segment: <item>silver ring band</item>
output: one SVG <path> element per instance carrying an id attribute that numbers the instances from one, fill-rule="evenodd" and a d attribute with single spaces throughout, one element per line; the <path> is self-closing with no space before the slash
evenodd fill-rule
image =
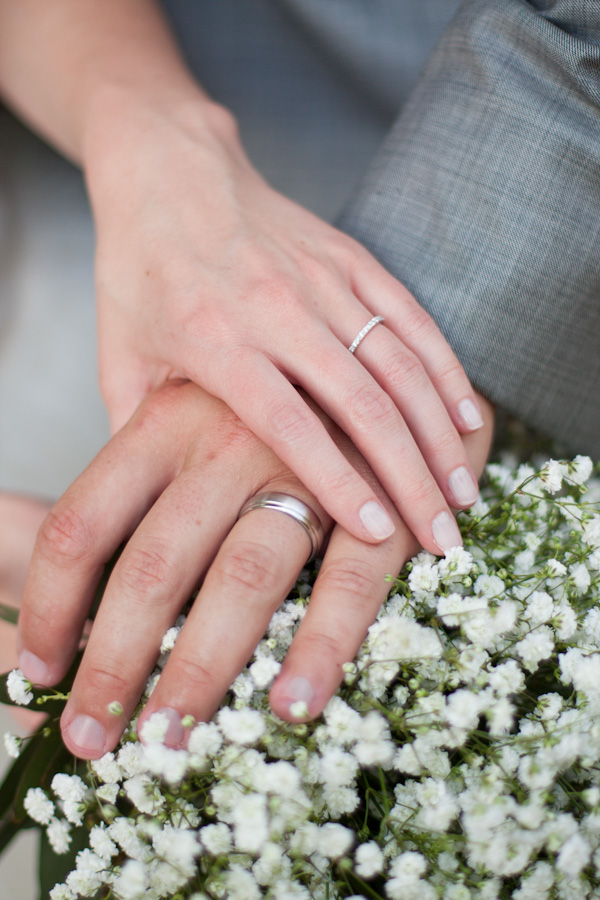
<path id="1" fill-rule="evenodd" d="M 370 320 L 358 334 L 354 340 L 348 348 L 349 352 L 353 354 L 361 342 L 376 325 L 384 322 L 384 316 L 375 316 Z"/>
<path id="2" fill-rule="evenodd" d="M 255 495 L 247 500 L 239 513 L 238 520 L 250 511 L 263 508 L 279 511 L 291 517 L 303 527 L 311 543 L 311 553 L 307 561 L 314 559 L 323 539 L 323 528 L 318 517 L 311 508 L 302 501 L 292 495 L 280 492 L 263 492 Z"/>

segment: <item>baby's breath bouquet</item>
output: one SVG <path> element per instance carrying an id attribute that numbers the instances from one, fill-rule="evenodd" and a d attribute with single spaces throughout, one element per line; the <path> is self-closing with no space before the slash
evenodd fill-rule
<path id="1" fill-rule="evenodd" d="M 16 758 L 0 791 L 0 845 L 22 826 L 39 827 L 42 833 L 42 899 L 152 900 L 334 900 L 424 900 L 600 898 L 600 609 L 597 602 L 600 579 L 600 485 L 589 459 L 580 457 L 571 462 L 549 461 L 539 469 L 490 465 L 480 501 L 460 518 L 465 544 L 438 560 L 424 552 L 415 557 L 396 580 L 355 661 L 345 665 L 345 682 L 316 723 L 287 725 L 270 712 L 266 696 L 309 600 L 311 578 L 305 571 L 293 594 L 275 615 L 248 668 L 236 679 L 213 723 L 192 723 L 188 750 L 170 750 L 162 742 L 168 724 L 158 712 L 145 725 L 142 745 L 132 722 L 116 751 L 89 765 L 67 756 L 56 723 L 65 694 L 36 692 L 17 670 L 6 677 L 4 700 L 27 704 L 35 698 L 50 717 L 38 734 L 25 741 L 6 735 L 6 750 Z M 176 639 L 181 622 L 166 634 L 158 667 L 146 690 L 146 700 Z"/>

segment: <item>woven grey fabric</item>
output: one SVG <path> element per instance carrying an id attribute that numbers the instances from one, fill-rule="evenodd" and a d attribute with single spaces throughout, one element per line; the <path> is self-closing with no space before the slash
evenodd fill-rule
<path id="1" fill-rule="evenodd" d="M 519 0 L 467 0 L 444 36 L 358 192 L 341 218 L 341 226 L 364 243 L 414 294 L 431 313 L 456 350 L 474 384 L 495 401 L 575 450 L 600 454 L 600 3 L 570 0 L 529 3 Z"/>

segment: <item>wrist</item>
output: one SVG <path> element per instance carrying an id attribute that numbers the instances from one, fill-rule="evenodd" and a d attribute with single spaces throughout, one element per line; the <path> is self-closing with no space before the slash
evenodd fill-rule
<path id="1" fill-rule="evenodd" d="M 245 159 L 235 118 L 227 109 L 214 101 L 190 78 L 184 77 L 174 84 L 164 85 L 157 91 L 154 86 L 109 84 L 103 87 L 88 104 L 81 134 L 81 164 L 88 178 L 115 154 L 127 153 L 133 158 L 138 142 L 147 145 L 153 134 L 162 137 L 169 134 L 178 133 L 209 151 L 224 153 L 240 160 Z"/>

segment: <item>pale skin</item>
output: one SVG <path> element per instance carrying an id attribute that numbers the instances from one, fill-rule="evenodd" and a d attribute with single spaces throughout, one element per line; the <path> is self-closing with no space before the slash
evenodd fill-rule
<path id="1" fill-rule="evenodd" d="M 424 547 L 438 553 L 461 540 L 449 508 L 470 506 L 477 494 L 476 480 L 460 436 L 482 426 L 478 401 L 460 364 L 439 331 L 411 294 L 356 242 L 270 188 L 247 161 L 232 114 L 206 96 L 187 71 L 156 6 L 149 0 L 24 0 L 18 3 L 0 2 L 0 89 L 26 118 L 84 169 L 98 231 L 97 278 L 101 385 L 115 432 L 129 417 L 147 392 L 171 376 L 187 377 L 226 402 L 319 499 L 330 516 L 358 539 L 374 543 L 391 535 L 394 524 L 369 485 L 338 450 L 316 415 L 293 387 L 298 384 L 346 432 L 370 464 L 402 518 Z M 364 343 L 360 360 L 347 353 L 348 345 L 374 314 L 386 317 Z"/>
<path id="2" fill-rule="evenodd" d="M 132 534 L 107 586 L 62 722 L 65 744 L 81 758 L 97 758 L 115 746 L 152 670 L 162 637 L 202 577 L 202 586 L 166 668 L 141 720 L 158 710 L 167 710 L 171 723 L 167 740 L 175 747 L 186 742 L 181 716 L 209 719 L 235 676 L 247 661 L 306 560 L 311 544 L 300 525 L 280 513 L 267 510 L 253 511 L 236 523 L 237 514 L 247 498 L 262 490 L 284 491 L 309 503 L 329 532 L 332 521 L 310 491 L 223 403 L 190 383 L 171 382 L 151 394 L 126 426 L 107 445 L 49 513 L 39 533 L 27 581 L 20 621 L 20 640 L 35 657 L 30 668 L 36 681 L 53 685 L 64 675 L 79 643 L 94 588 L 105 560 Z M 375 545 L 360 541 L 339 525 L 334 525 L 305 617 L 269 695 L 272 708 L 285 719 L 294 720 L 290 705 L 299 700 L 307 702 L 309 718 L 318 715 L 341 681 L 343 664 L 353 658 L 388 590 L 385 574 L 396 573 L 419 546 L 363 459 L 339 429 L 319 413 L 331 437 L 372 486 L 396 524 L 391 538 Z M 490 406 L 481 398 L 485 427 L 463 439 L 471 464 L 480 473 L 488 452 L 493 417 Z M 117 700 L 124 708 L 124 717 L 111 716 L 108 705 Z"/>
<path id="3" fill-rule="evenodd" d="M 175 693 L 169 672 L 157 696 L 164 706 L 205 718 L 213 711 L 233 674 L 242 666 L 281 596 L 281 586 L 294 582 L 307 542 L 297 524 L 260 512 L 231 528 L 242 502 L 258 489 L 274 486 L 307 499 L 326 524 L 337 521 L 310 611 L 271 695 L 275 710 L 288 716 L 292 681 L 316 672 L 309 712 L 317 715 L 339 681 L 341 663 L 351 658 L 385 593 L 384 573 L 396 570 L 418 543 L 436 554 L 461 542 L 451 510 L 472 504 L 489 440 L 491 415 L 436 326 L 406 289 L 356 242 L 270 188 L 246 159 L 232 115 L 206 95 L 189 74 L 153 0 L 0 0 L 0 91 L 24 117 L 84 170 L 98 232 L 97 279 L 101 385 L 116 437 L 59 503 L 42 529 L 27 586 L 20 628 L 20 666 L 36 682 L 53 683 L 62 675 L 77 644 L 95 578 L 120 539 L 136 532 L 115 574 L 63 720 L 66 744 L 78 755 L 92 757 L 114 746 L 123 723 L 106 718 L 106 705 L 117 698 L 130 713 L 146 678 L 162 629 L 218 551 L 170 671 L 185 659 L 186 644 L 234 636 L 224 659 L 190 661 L 190 697 Z M 222 571 L 251 526 L 265 546 L 280 551 L 263 569 L 270 581 L 269 603 L 251 612 L 243 634 Z M 233 421 L 253 455 L 235 456 L 237 494 L 229 496 L 231 469 L 190 464 L 191 459 L 220 457 L 223 420 L 214 414 L 212 432 L 203 418 L 213 400 L 206 391 L 226 402 L 217 407 L 227 422 Z M 211 528 L 206 534 L 198 523 L 198 506 L 181 496 L 176 509 L 169 504 L 183 483 L 208 512 Z M 161 613 L 137 618 L 136 652 L 131 654 L 129 620 L 146 597 Z M 160 384 L 181 376 L 201 387 L 181 386 L 167 414 Z M 374 314 L 386 317 L 351 356 L 346 348 Z M 340 615 L 342 584 L 354 598 L 351 616 Z M 123 665 L 135 664 L 137 674 L 116 694 Z M 183 405 L 200 431 L 189 430 L 177 417 Z M 126 498 L 132 474 L 141 477 L 134 502 Z M 178 586 L 170 605 L 163 600 L 171 578 Z M 74 721 L 83 717 L 78 743 L 72 735 Z M 90 748 L 94 721 L 103 737 Z M 183 444 L 171 440 L 174 427 L 181 429 Z M 146 424 L 162 420 L 164 434 Z M 186 400 L 195 389 L 198 411 Z"/>

